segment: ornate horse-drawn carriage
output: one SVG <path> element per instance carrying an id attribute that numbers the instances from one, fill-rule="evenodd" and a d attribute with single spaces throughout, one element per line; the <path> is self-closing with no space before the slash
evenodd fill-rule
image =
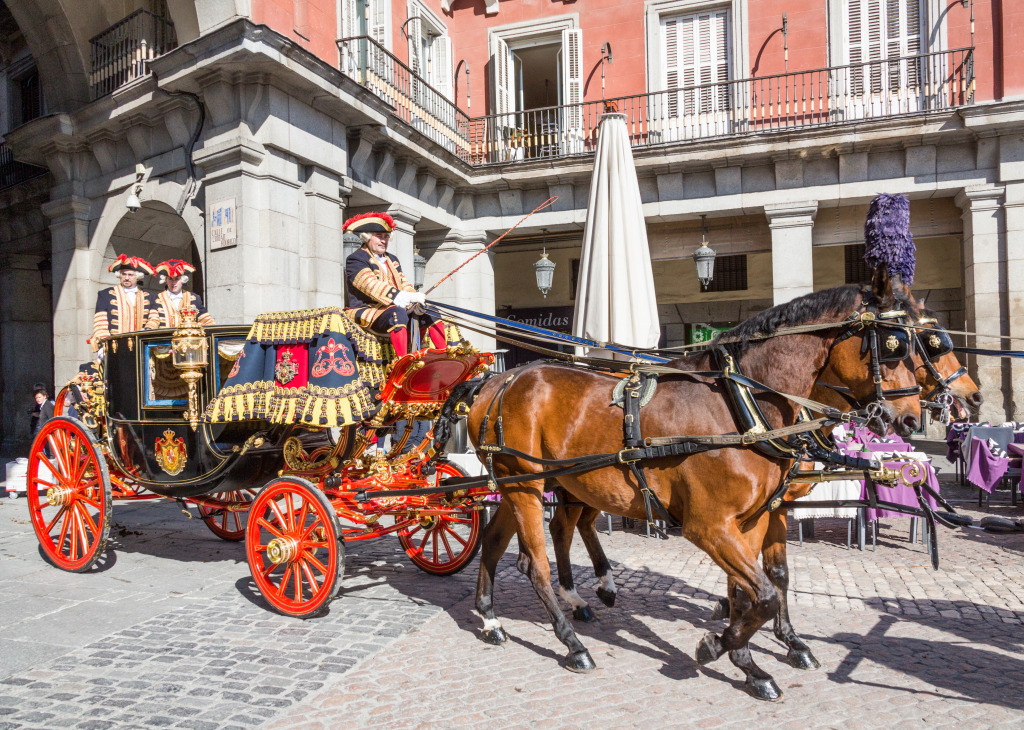
<path id="1" fill-rule="evenodd" d="M 339 309 L 326 309 L 261 315 L 252 327 L 217 326 L 204 329 L 189 317 L 180 328 L 115 335 L 104 343 L 104 357 L 98 372 L 80 374 L 59 394 L 56 417 L 46 424 L 33 443 L 28 466 L 28 500 L 33 526 L 46 557 L 60 569 L 86 572 L 104 554 L 110 530 L 112 502 L 164 498 L 195 507 L 210 530 L 225 540 L 246 540 L 249 565 L 260 592 L 276 610 L 303 618 L 320 613 L 337 593 L 343 569 L 344 543 L 395 533 L 414 563 L 427 572 L 445 576 L 464 568 L 479 548 L 481 510 L 465 492 L 389 498 L 387 490 L 435 487 L 463 474 L 457 466 L 437 457 L 430 437 L 411 445 L 409 426 L 389 451 L 367 449 L 374 435 L 402 421 L 433 420 L 454 386 L 484 371 L 493 358 L 458 340 L 445 350 L 423 349 L 385 364 L 383 345 L 351 323 Z"/>

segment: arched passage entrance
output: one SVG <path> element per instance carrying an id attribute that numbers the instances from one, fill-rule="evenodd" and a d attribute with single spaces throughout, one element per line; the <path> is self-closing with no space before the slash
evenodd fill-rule
<path id="1" fill-rule="evenodd" d="M 189 226 L 169 205 L 160 201 L 149 200 L 144 202 L 139 210 L 123 215 L 116 225 L 109 239 L 104 256 L 103 266 L 104 270 L 120 255 L 140 256 L 154 265 L 164 260 L 173 258 L 185 260 L 196 267 L 196 273 L 190 277 L 189 289 L 204 297 L 203 263 Z M 147 279 L 143 285 L 147 290 L 160 291 L 160 286 L 157 281 Z"/>

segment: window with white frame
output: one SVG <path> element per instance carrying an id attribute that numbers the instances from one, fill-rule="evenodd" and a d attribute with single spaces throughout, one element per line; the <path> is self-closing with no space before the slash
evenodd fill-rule
<path id="1" fill-rule="evenodd" d="M 664 66 L 664 88 L 670 92 L 668 102 L 670 115 L 677 116 L 681 113 L 707 112 L 725 105 L 728 97 L 726 82 L 730 80 L 729 12 L 726 8 L 704 12 L 665 16 L 661 18 Z"/>
<path id="2" fill-rule="evenodd" d="M 445 25 L 437 16 L 418 0 L 409 3 L 409 21 L 406 26 L 408 35 L 409 65 L 415 75 L 419 77 L 450 101 L 453 96 L 452 44 Z"/>
<path id="3" fill-rule="evenodd" d="M 922 53 L 923 46 L 922 37 L 923 0 L 849 0 L 846 4 L 847 40 L 847 63 L 851 64 L 851 82 L 853 94 L 861 94 L 867 91 L 876 94 L 901 88 L 916 88 L 920 83 L 920 63 L 908 58 Z M 865 90 L 865 77 L 869 86 Z"/>

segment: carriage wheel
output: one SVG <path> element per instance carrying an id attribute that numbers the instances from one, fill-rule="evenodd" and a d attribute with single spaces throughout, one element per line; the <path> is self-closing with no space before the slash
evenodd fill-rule
<path id="1" fill-rule="evenodd" d="M 416 525 L 399 531 L 398 535 L 401 543 L 414 564 L 426 572 L 436 575 L 452 575 L 463 569 L 479 551 L 482 518 L 480 511 L 462 505 L 458 505 L 441 514 L 423 516 Z M 436 465 L 438 482 L 442 483 L 445 478 L 468 476 L 461 468 L 447 461 L 439 461 Z M 431 500 L 431 507 L 441 507 L 441 496 Z"/>
<path id="2" fill-rule="evenodd" d="M 246 543 L 249 566 L 258 589 L 274 609 L 284 614 L 304 618 L 311 618 L 325 611 L 328 604 L 338 593 L 344 565 L 344 545 L 334 509 L 326 496 L 307 481 L 296 477 L 281 477 L 267 484 L 253 502 L 246 528 Z"/>
<path id="3" fill-rule="evenodd" d="M 219 513 L 217 508 L 199 504 L 197 508 L 206 526 L 217 536 L 228 541 L 240 541 L 245 539 L 245 533 L 248 511 L 242 512 L 225 510 Z M 252 502 L 257 494 L 251 489 L 233 491 L 209 494 L 209 498 L 226 503 Z"/>
<path id="4" fill-rule="evenodd" d="M 45 423 L 32 445 L 28 466 L 27 492 L 30 515 L 35 532 L 46 557 L 59 568 L 72 572 L 84 572 L 93 566 L 104 550 L 109 536 L 112 499 L 110 481 L 106 462 L 93 435 L 80 421 L 66 417 L 55 417 Z"/>

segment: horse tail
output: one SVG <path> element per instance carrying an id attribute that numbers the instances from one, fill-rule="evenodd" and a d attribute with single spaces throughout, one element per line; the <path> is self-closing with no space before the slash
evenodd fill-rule
<path id="1" fill-rule="evenodd" d="M 496 373 L 486 370 L 482 377 L 460 383 L 454 387 L 450 395 L 443 405 L 435 429 L 434 447 L 438 451 L 442 451 L 450 436 L 452 424 L 462 415 L 466 413 L 475 400 L 486 381 Z"/>

